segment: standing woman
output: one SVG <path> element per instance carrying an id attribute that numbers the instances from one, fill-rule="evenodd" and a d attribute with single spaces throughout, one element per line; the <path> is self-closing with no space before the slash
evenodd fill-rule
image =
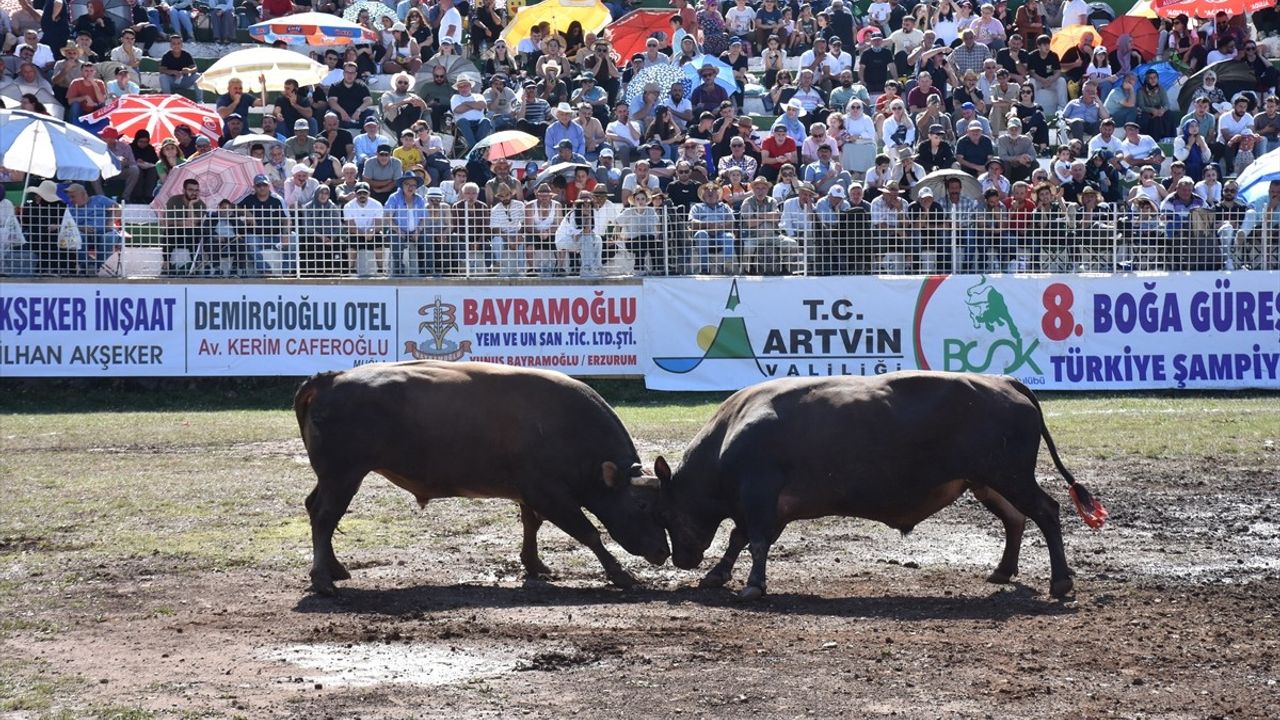
<path id="1" fill-rule="evenodd" d="M 45 45 L 55 52 L 67 45 L 70 38 L 71 22 L 69 9 L 65 0 L 46 0 L 41 12 L 40 25 L 42 33 L 40 43 Z"/>
<path id="2" fill-rule="evenodd" d="M 562 221 L 562 206 L 554 197 L 552 187 L 545 182 L 537 185 L 534 195 L 536 199 L 526 205 L 526 218 L 525 227 L 528 233 L 525 244 L 528 266 L 533 268 L 540 274 L 546 274 L 555 267 L 555 247 L 556 233 Z"/>
<path id="3" fill-rule="evenodd" d="M 494 6 L 493 0 L 476 0 L 470 15 L 470 40 L 472 47 L 472 55 L 477 58 L 482 57 L 485 51 L 496 43 L 505 24 L 501 15 Z"/>
<path id="4" fill-rule="evenodd" d="M 716 0 L 704 0 L 702 8 L 697 14 L 697 19 L 703 38 L 703 53 L 717 57 L 729 48 L 729 37 L 726 23 L 718 8 Z"/>
<path id="5" fill-rule="evenodd" d="M 1114 70 L 1105 47 L 1099 46 L 1093 51 L 1089 65 L 1084 69 L 1083 76 L 1085 80 L 1094 80 L 1098 90 L 1098 98 L 1105 100 L 1119 76 Z M 1128 39 L 1128 34 L 1123 37 Z"/>

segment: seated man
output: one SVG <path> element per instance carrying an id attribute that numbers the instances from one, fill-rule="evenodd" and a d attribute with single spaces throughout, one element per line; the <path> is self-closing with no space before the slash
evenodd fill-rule
<path id="1" fill-rule="evenodd" d="M 488 107 L 483 95 L 473 92 L 473 81 L 464 75 L 458 78 L 454 85 L 456 92 L 449 101 L 455 124 L 461 131 L 468 148 L 474 147 L 477 142 L 493 132 L 493 126 L 486 114 Z"/>
<path id="2" fill-rule="evenodd" d="M 66 187 L 68 199 L 67 212 L 75 220 L 81 236 L 81 245 L 78 251 L 80 273 L 93 274 L 120 246 L 121 238 L 118 232 L 120 207 L 117 203 L 102 195 L 90 195 L 82 184 L 74 183 Z"/>
<path id="3" fill-rule="evenodd" d="M 689 211 L 689 222 L 697 255 L 693 269 L 694 274 L 704 274 L 708 272 L 735 272 L 735 236 L 733 232 L 735 225 L 733 209 L 722 201 L 721 187 L 715 183 L 707 183 L 701 187 L 702 202 L 694 205 Z M 720 251 L 721 263 L 711 264 L 709 255 L 713 245 Z"/>

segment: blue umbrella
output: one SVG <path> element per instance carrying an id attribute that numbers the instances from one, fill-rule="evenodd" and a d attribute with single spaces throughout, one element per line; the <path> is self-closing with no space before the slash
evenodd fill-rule
<path id="1" fill-rule="evenodd" d="M 1143 64 L 1137 67 L 1132 70 L 1139 80 L 1141 82 L 1148 70 L 1154 70 L 1158 75 L 1160 84 L 1167 89 L 1172 88 L 1175 83 L 1182 77 L 1182 73 L 1171 65 L 1169 62 L 1162 61 Z"/>
<path id="2" fill-rule="evenodd" d="M 103 140 L 69 123 L 42 115 L 19 110 L 0 110 L 0 165 L 44 177 L 80 181 L 92 181 L 112 177 L 120 173 L 119 162 Z"/>
<path id="3" fill-rule="evenodd" d="M 708 55 L 702 55 L 694 58 L 682 66 L 683 73 L 690 79 L 691 83 L 695 86 L 701 83 L 699 72 L 706 66 L 714 67 L 717 71 L 715 83 L 731 95 L 739 91 L 732 67 L 718 58 Z"/>
<path id="4" fill-rule="evenodd" d="M 666 63 L 653 65 L 640 69 L 628 84 L 624 97 L 626 101 L 630 104 L 642 95 L 645 84 L 656 83 L 664 97 L 674 82 L 683 82 L 687 97 L 692 91 L 693 85 L 689 78 L 676 66 Z"/>
<path id="5" fill-rule="evenodd" d="M 1237 180 L 1240 195 L 1250 204 L 1260 201 L 1268 196 L 1270 182 L 1280 181 L 1280 148 L 1264 154 L 1249 165 Z"/>

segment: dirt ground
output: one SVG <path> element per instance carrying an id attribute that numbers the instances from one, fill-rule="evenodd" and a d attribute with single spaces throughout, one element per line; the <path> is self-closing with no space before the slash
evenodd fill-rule
<path id="1" fill-rule="evenodd" d="M 1047 553 L 1040 533 L 1029 526 L 1018 585 L 985 584 L 1003 543 L 998 522 L 969 496 L 904 537 L 870 522 L 831 518 L 791 527 L 776 546 L 770 564 L 770 594 L 757 604 L 741 604 L 732 594 L 746 576 L 743 562 L 726 590 L 699 590 L 696 574 L 623 560 L 648 586 L 631 592 L 606 587 L 591 555 L 554 528 L 543 527 L 544 560 L 561 575 L 551 584 L 526 584 L 516 560 L 520 532 L 515 508 L 478 501 L 435 501 L 422 512 L 423 539 L 414 552 L 349 548 L 339 534 L 335 547 L 354 575 L 334 600 L 306 593 L 307 546 L 280 567 L 191 572 L 163 553 L 77 571 L 86 579 L 68 586 L 53 573 L 21 578 L 24 554 L 57 550 L 14 541 L 0 547 L 0 559 L 27 588 L 13 613 L 23 624 L 2 643 L 9 667 L 35 668 L 59 708 L 69 700 L 90 706 L 135 708 L 120 717 L 477 718 L 539 717 L 1280 718 L 1280 456 L 1256 466 L 1225 466 L 1214 460 L 1183 462 L 1066 460 L 1112 511 L 1107 529 L 1093 532 L 1070 513 L 1063 482 L 1042 466 L 1042 483 L 1063 503 L 1068 557 L 1078 577 L 1075 599 L 1060 603 L 1048 597 Z M 418 512 L 408 496 L 373 476 L 357 498 L 357 516 L 369 496 L 395 496 L 407 513 Z M 490 526 L 470 520 L 496 509 L 510 520 Z M 302 446 L 292 443 L 260 451 L 298 456 Z M 17 710 L 0 716 L 37 718 L 42 712 Z M 58 632 L 42 631 L 42 621 L 57 622 Z"/>

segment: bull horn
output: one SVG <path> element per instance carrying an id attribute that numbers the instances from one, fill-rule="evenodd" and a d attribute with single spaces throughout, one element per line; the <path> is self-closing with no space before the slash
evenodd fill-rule
<path id="1" fill-rule="evenodd" d="M 630 471 L 629 473 L 630 477 L 639 477 L 643 475 L 643 468 L 641 463 L 635 463 L 630 467 Z"/>
<path id="2" fill-rule="evenodd" d="M 660 481 L 657 477 L 640 475 L 642 476 L 632 478 L 631 482 L 634 487 L 658 489 L 660 488 Z"/>

